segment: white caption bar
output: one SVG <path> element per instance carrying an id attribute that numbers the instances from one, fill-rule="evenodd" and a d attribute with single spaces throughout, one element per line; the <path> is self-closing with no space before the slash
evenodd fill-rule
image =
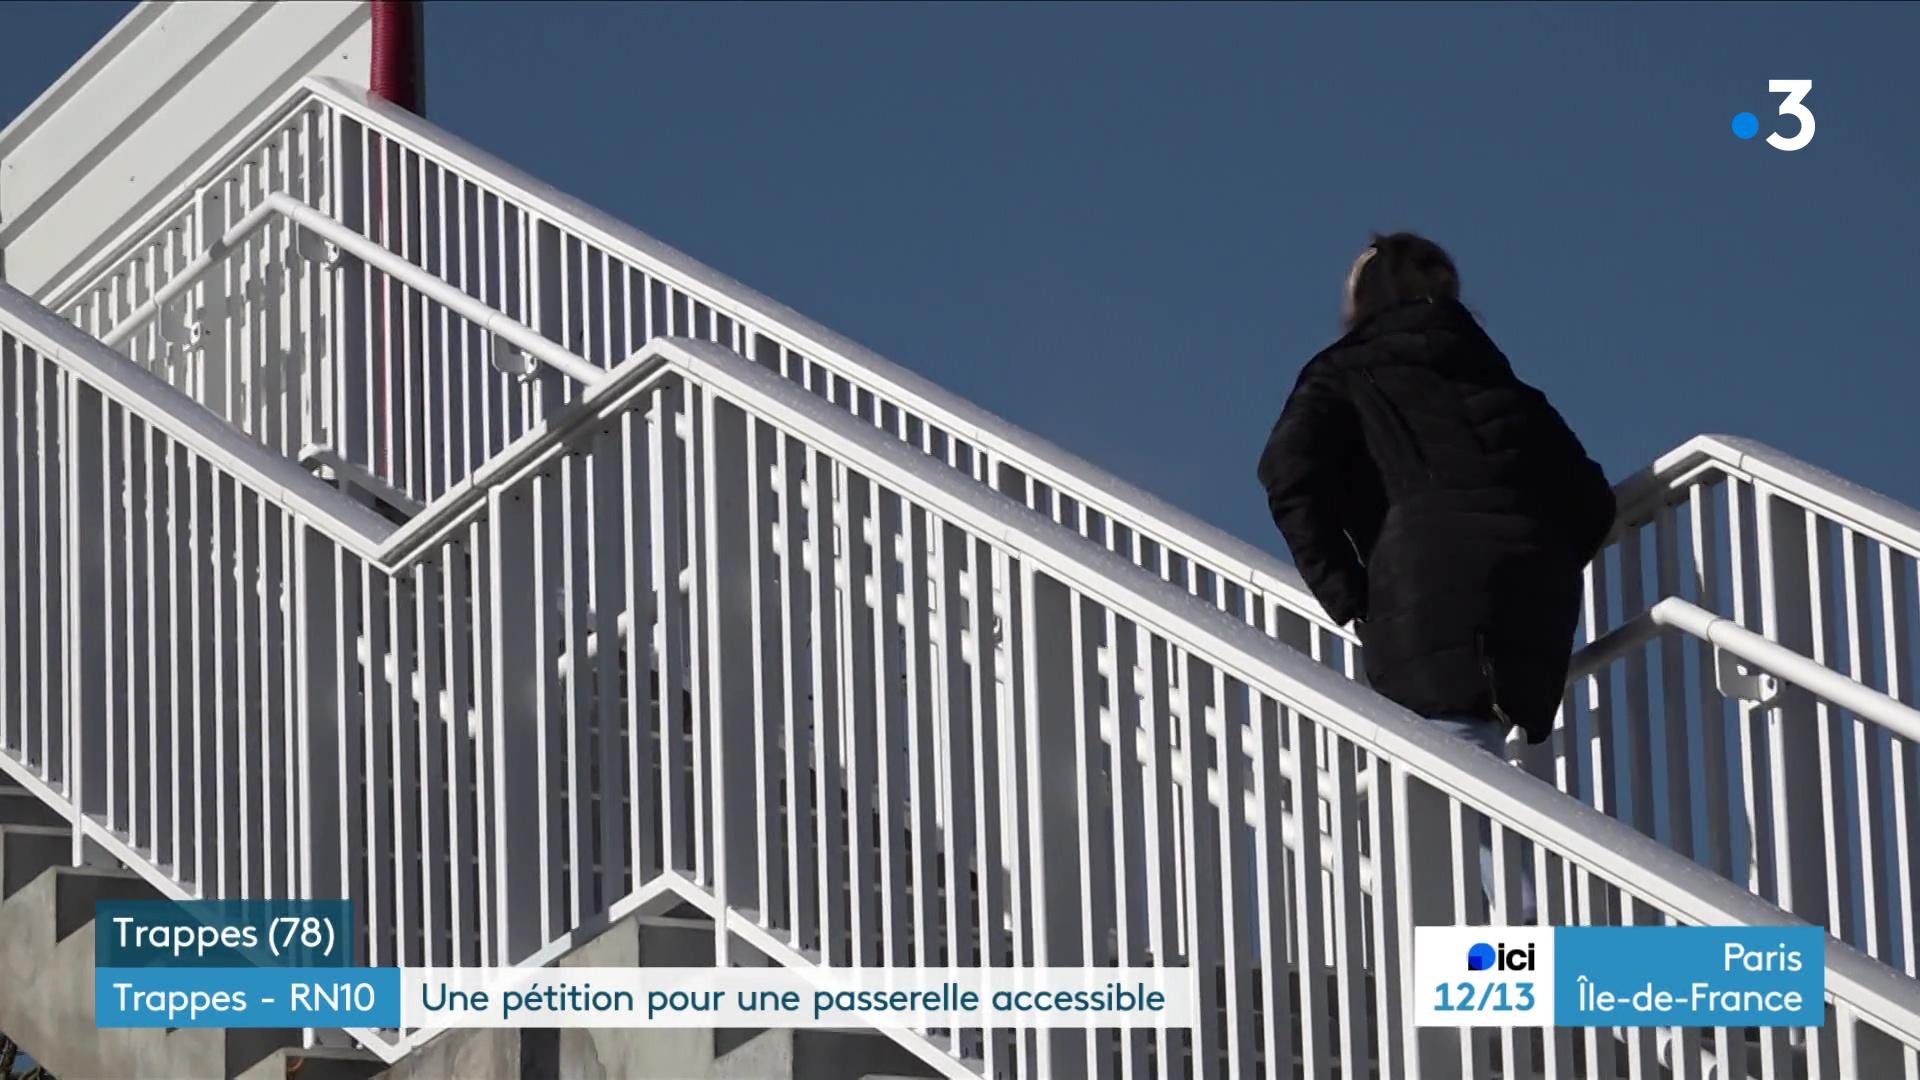
<path id="1" fill-rule="evenodd" d="M 801 969 L 737 968 L 521 968 L 403 969 L 401 982 L 403 1023 L 409 1027 L 446 1028 L 515 1027 L 730 1027 L 781 1028 L 866 1026 L 888 1028 L 969 1027 L 1187 1027 L 1194 1021 L 1194 990 L 1187 970 L 1151 968 L 887 968 Z"/>

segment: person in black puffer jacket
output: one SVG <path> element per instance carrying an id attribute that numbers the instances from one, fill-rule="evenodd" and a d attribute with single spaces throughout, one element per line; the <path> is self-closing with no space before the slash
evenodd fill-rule
<path id="1" fill-rule="evenodd" d="M 1369 684 L 1430 722 L 1504 759 L 1507 734 L 1517 726 L 1535 743 L 1547 739 L 1564 689 L 1581 604 L 1582 572 L 1610 533 L 1616 503 L 1603 472 L 1544 396 L 1516 376 L 1509 362 L 1461 302 L 1455 264 L 1438 245 L 1410 233 L 1377 237 L 1354 263 L 1346 285 L 1346 335 L 1306 364 L 1269 438 L 1257 468 L 1273 517 L 1310 589 L 1336 623 L 1356 625 Z M 1523 857 L 1517 922 L 1529 925 L 1538 916 L 1531 857 Z M 1496 899 L 1491 827 L 1481 821 L 1480 872 L 1488 900 Z"/>
<path id="2" fill-rule="evenodd" d="M 1410 233 L 1376 237 L 1348 275 L 1345 335 L 1306 364 L 1261 454 L 1257 473 L 1276 521 L 1308 586 L 1336 623 L 1357 622 L 1368 682 L 1389 698 L 1493 750 L 1513 726 L 1535 743 L 1547 738 L 1562 695 L 1582 600 L 1582 571 L 1610 533 L 1616 503 L 1604 474 L 1544 395 L 1517 377 L 1508 360 L 1459 300 L 1459 275 L 1440 246 Z"/>

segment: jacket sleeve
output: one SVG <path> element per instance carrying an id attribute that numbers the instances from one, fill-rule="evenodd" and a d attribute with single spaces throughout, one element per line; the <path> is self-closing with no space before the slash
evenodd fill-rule
<path id="1" fill-rule="evenodd" d="M 1585 455 L 1583 450 L 1575 470 L 1576 479 L 1565 488 L 1566 504 L 1564 509 L 1569 531 L 1584 562 L 1590 562 L 1597 556 L 1612 530 L 1616 515 L 1616 499 L 1601 467 Z"/>
<path id="2" fill-rule="evenodd" d="M 1552 478 L 1552 487 L 1561 525 L 1584 564 L 1596 557 L 1612 530 L 1617 511 L 1615 496 L 1601 466 L 1590 458 L 1581 442 L 1561 415 L 1541 395 L 1540 401 L 1559 447 L 1557 457 L 1563 464 L 1558 475 Z"/>
<path id="3" fill-rule="evenodd" d="M 1342 471 L 1345 463 L 1365 450 L 1356 411 L 1335 374 L 1317 360 L 1304 370 L 1270 435 L 1258 464 L 1258 478 L 1265 491 L 1273 520 L 1289 546 L 1295 565 L 1329 616 L 1341 626 L 1366 615 L 1367 591 L 1366 571 L 1344 527 Z"/>

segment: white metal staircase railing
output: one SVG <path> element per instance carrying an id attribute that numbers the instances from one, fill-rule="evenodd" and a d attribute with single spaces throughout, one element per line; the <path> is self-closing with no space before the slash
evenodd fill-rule
<path id="1" fill-rule="evenodd" d="M 604 369 L 657 335 L 715 339 L 1007 496 L 1351 677 L 1358 672 L 1356 641 L 1327 621 L 1289 566 L 1060 451 L 418 119 L 323 80 L 302 86 L 229 146 L 156 218 L 130 230 L 111 258 L 54 288 L 53 302 L 96 335 L 127 327 L 127 353 L 283 452 L 319 447 L 423 504 L 455 487 L 572 392 L 567 379 L 545 374 L 523 387 L 492 369 L 494 336 L 370 262 L 334 264 L 278 213 L 249 233 L 239 229 L 277 191 L 338 218 L 469 296 Z M 1914 894 L 1920 890 L 1920 774 L 1910 739 L 1801 694 L 1737 705 L 1710 691 L 1708 648 L 1669 636 L 1632 652 L 1569 694 L 1554 741 L 1521 755 L 1535 774 L 1910 972 L 1915 970 Z M 1916 703 L 1911 641 L 1920 625 L 1912 600 L 1920 516 L 1756 444 L 1702 436 L 1622 487 L 1622 527 L 1589 574 L 1587 639 L 1608 636 L 1662 597 L 1681 597 L 1766 635 L 1909 706 Z M 197 281 L 143 323 L 131 316 L 174 281 Z M 233 241 L 217 259 L 200 255 L 224 235 Z M 1796 812 L 1818 793 L 1822 813 Z"/>
<path id="2" fill-rule="evenodd" d="M 1072 1075 L 1118 1062 L 1131 1075 L 1331 1070 L 1432 1075 L 1486 1061 L 1492 1039 L 1408 1027 L 1403 965 L 1411 925 L 1481 916 L 1472 838 L 1482 813 L 1496 822 L 1507 899 L 1514 858 L 1533 858 L 1554 922 L 1775 922 L 1784 917 L 1702 869 L 1496 764 L 1170 586 L 1154 582 L 796 387 L 708 345 L 657 342 L 533 430 L 446 500 L 450 507 L 395 528 L 253 443 L 202 431 L 187 400 L 10 296 L 4 311 L 5 526 L 49 538 L 41 561 L 5 567 L 34 624 L 0 652 L 26 699 L 8 711 L 6 765 L 169 892 L 347 894 L 362 907 L 367 961 L 483 963 L 537 957 L 606 910 L 672 889 L 710 899 L 719 927 L 790 962 L 1128 962 L 1185 965 L 1222 1025 L 1146 1035 L 946 1031 L 902 1039 L 956 1074 Z M 1776 1031 L 1752 1046 L 1737 1032 L 1504 1034 L 1499 1051 L 1510 1075 L 1586 1075 L 1608 1063 L 1712 1059 L 1721 1076 L 1913 1068 L 1920 1028 L 1911 983 L 1837 945 L 1828 965 L 1834 1020 L 1796 1046 Z M 1325 803 L 1331 828 L 1280 836 L 1286 810 Z M 358 1033 L 391 1057 L 428 1033 Z M 1324 844 L 1334 873 L 1299 874 Z M 394 676 L 353 657 L 363 638 Z M 1374 796 L 1359 805 L 1353 770 L 1370 774 Z M 1363 855 L 1377 868 L 1364 894 L 1356 880 Z"/>
<path id="3" fill-rule="evenodd" d="M 1711 655 L 1670 638 L 1627 654 L 1616 679 L 1595 685 L 1584 721 L 1600 740 L 1622 745 L 1622 732 L 1645 731 L 1649 737 L 1563 786 L 1621 809 L 1609 811 L 1828 928 L 1863 950 L 1913 975 L 1920 956 L 1915 900 L 1920 890 L 1920 741 L 1831 696 L 1789 692 L 1767 703 L 1743 702 L 1723 721 L 1723 702 L 1663 673 L 1680 670 L 1710 671 Z M 1622 523 L 1614 547 L 1589 573 L 1589 623 L 1616 628 L 1629 625 L 1652 597 L 1681 597 L 1909 708 L 1920 705 L 1913 642 L 1920 629 L 1916 592 L 1920 513 L 1753 441 L 1705 435 L 1683 445 L 1619 487 Z M 1733 804 L 1733 813 L 1701 812 Z"/>
<path id="4" fill-rule="evenodd" d="M 575 202 L 425 122 L 328 80 L 311 80 L 235 141 L 157 218 L 130 229 L 109 262 L 53 287 L 46 300 L 95 335 L 104 337 L 273 191 L 285 191 L 604 369 L 655 336 L 716 339 L 1136 561 L 1212 596 L 1224 587 L 1253 597 L 1248 608 L 1264 620 L 1274 594 L 1284 619 L 1317 621 L 1332 649 L 1346 639 L 1320 615 L 1290 567 L 1043 442 L 595 210 Z M 425 502 L 466 475 L 539 415 L 539 402 L 522 403 L 483 438 L 463 417 L 417 416 L 423 391 L 449 386 L 457 397 L 486 356 L 481 339 L 445 341 L 437 319 L 410 312 L 399 283 L 345 266 L 337 300 L 310 301 L 302 294 L 312 273 L 291 232 L 268 225 L 212 269 L 174 312 L 131 335 L 124 348 L 139 362 L 172 375 L 177 385 L 221 388 L 210 406 L 273 444 L 283 440 L 260 421 L 262 389 L 283 386 L 262 369 L 282 361 L 319 382 L 308 426 L 347 457 Z M 399 418 L 385 448 L 372 416 L 372 385 L 387 376 Z M 278 347 L 247 346 L 245 334 L 214 333 L 237 322 L 276 324 Z M 384 302 L 397 328 L 366 334 L 364 314 Z M 283 293 L 246 287 L 262 267 L 278 266 Z M 213 349 L 185 350 L 196 323 Z M 236 297 L 262 308 L 235 320 Z"/>

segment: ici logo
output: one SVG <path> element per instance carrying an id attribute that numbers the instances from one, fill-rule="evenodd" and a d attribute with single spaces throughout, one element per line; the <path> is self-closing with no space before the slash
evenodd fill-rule
<path id="1" fill-rule="evenodd" d="M 1467 967 L 1469 971 L 1531 971 L 1535 969 L 1535 949 L 1532 943 L 1521 946 L 1510 947 L 1502 943 L 1490 944 L 1482 942 L 1472 945 L 1467 952 Z"/>

